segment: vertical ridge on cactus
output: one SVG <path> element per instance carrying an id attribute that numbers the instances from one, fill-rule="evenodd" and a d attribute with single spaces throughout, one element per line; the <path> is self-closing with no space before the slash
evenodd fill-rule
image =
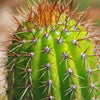
<path id="1" fill-rule="evenodd" d="M 90 30 L 92 27 L 89 22 L 84 20 L 84 16 L 85 12 L 78 13 L 76 12 L 77 8 L 76 9 L 72 11 L 73 0 L 71 0 L 66 4 L 65 0 L 62 3 L 61 0 L 51 2 L 47 0 L 41 2 L 38 0 L 38 4 L 33 1 L 34 2 L 34 6 L 32 6 L 30 2 L 26 2 L 28 9 L 28 13 L 26 16 L 24 13 L 23 17 L 25 20 L 21 23 L 14 14 L 13 16 L 16 21 L 17 21 L 18 25 L 17 31 L 10 35 L 12 42 L 9 46 L 8 57 L 7 69 L 8 75 L 8 100 L 91 100 L 99 96 L 100 96 L 100 87 L 99 76 L 100 76 L 99 72 L 97 55 L 93 52 L 94 46 L 92 38 L 97 36 L 90 36 L 89 32 L 93 32 L 94 31 Z M 19 12 L 20 11 L 17 7 L 17 11 Z"/>

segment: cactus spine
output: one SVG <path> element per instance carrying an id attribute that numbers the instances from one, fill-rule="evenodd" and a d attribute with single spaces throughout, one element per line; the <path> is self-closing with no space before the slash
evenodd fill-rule
<path id="1" fill-rule="evenodd" d="M 44 0 L 46 2 L 42 2 L 38 1 L 38 4 L 34 3 L 36 7 L 32 7 L 30 3 L 26 3 L 29 9 L 28 14 L 23 23 L 20 23 L 14 15 L 13 16 L 18 23 L 18 27 L 16 31 L 11 34 L 10 35 L 12 40 L 12 44 L 9 46 L 8 57 L 7 69 L 8 71 L 8 100 L 97 100 L 93 98 L 97 98 L 100 94 L 99 87 L 100 87 L 99 82 L 99 69 L 97 66 L 98 63 L 97 58 L 95 52 L 93 52 L 94 47 L 92 39 L 92 38 L 96 36 L 90 36 L 89 32 L 93 32 L 90 29 L 89 22 L 85 21 L 84 20 L 84 13 L 86 12 L 78 13 L 76 12 L 76 8 L 73 12 L 72 9 L 73 0 L 70 0 L 67 4 L 64 2 L 61 3 L 61 1 L 56 2 L 56 0 L 52 3 L 49 1 Z"/>

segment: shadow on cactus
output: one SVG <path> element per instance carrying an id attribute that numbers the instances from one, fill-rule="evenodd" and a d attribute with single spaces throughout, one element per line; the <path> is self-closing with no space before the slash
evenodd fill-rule
<path id="1" fill-rule="evenodd" d="M 10 34 L 10 37 L 12 42 L 9 47 L 7 68 L 8 72 L 8 100 L 98 100 L 100 93 L 100 85 L 99 78 L 100 74 L 98 64 L 97 54 L 94 51 L 94 46 L 92 38 L 97 37 L 96 35 L 89 34 L 95 31 L 92 25 L 89 21 L 85 20 L 85 13 L 87 13 L 87 10 L 83 12 L 77 12 L 77 7 L 72 11 L 73 0 L 70 0 L 67 4 L 65 1 L 61 2 L 61 0 L 56 1 L 52 2 L 46 0 L 38 3 L 33 1 L 34 5 L 29 2 L 26 2 L 28 9 L 27 14 L 21 8 L 16 10 L 22 15 L 24 20 L 22 23 L 13 15 L 12 15 L 15 20 L 18 24 L 18 27 L 16 31 Z"/>

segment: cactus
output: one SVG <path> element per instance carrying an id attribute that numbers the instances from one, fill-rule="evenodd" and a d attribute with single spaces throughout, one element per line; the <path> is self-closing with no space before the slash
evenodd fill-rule
<path id="1" fill-rule="evenodd" d="M 94 46 L 92 38 L 97 36 L 89 34 L 95 31 L 92 28 L 92 23 L 84 20 L 85 14 L 87 11 L 77 13 L 77 8 L 72 11 L 73 0 L 70 0 L 67 4 L 65 1 L 61 2 L 61 0 L 51 2 L 46 0 L 41 2 L 38 0 L 38 3 L 34 2 L 34 7 L 30 2 L 26 2 L 28 9 L 28 14 L 26 15 L 17 8 L 17 10 L 22 16 L 24 20 L 22 23 L 13 15 L 12 15 L 18 24 L 17 30 L 9 35 L 12 42 L 9 46 L 8 53 L 7 72 L 8 74 L 7 78 L 8 88 L 7 90 L 8 100 L 98 100 L 94 98 L 99 98 L 100 92 L 99 71 L 97 55 L 94 51 Z"/>

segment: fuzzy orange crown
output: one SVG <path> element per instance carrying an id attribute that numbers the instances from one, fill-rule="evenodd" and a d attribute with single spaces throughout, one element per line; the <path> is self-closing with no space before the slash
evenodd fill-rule
<path id="1" fill-rule="evenodd" d="M 24 9 L 22 8 L 18 9 L 20 8 L 16 8 L 18 12 L 25 20 L 25 21 L 28 20 L 31 24 L 31 29 L 33 24 L 37 26 L 37 25 L 41 27 L 41 26 L 43 27 L 52 26 L 56 26 L 62 14 L 64 13 L 66 14 L 66 18 L 65 20 L 67 23 L 67 19 L 70 17 L 75 19 L 76 21 L 77 19 L 77 23 L 80 22 L 83 24 L 85 24 L 88 22 L 82 22 L 83 21 L 85 17 L 87 10 L 86 11 L 77 13 L 78 6 L 72 11 L 73 0 L 70 0 L 70 1 L 66 3 L 66 2 L 67 1 L 63 0 L 63 3 L 62 0 L 58 0 L 58 2 L 55 0 L 52 3 L 50 0 L 46 1 L 47 0 L 41 0 L 41 3 L 40 0 L 38 0 L 38 2 L 37 4 L 34 0 L 33 3 L 33 4 L 28 1 L 28 2 L 25 0 L 29 11 L 28 10 L 28 15 L 26 15 L 26 13 Z M 18 17 L 15 17 L 12 13 L 12 15 L 17 22 L 18 24 L 18 26 L 23 26 L 23 22 L 22 25 L 17 18 Z"/>
<path id="2" fill-rule="evenodd" d="M 28 20 L 32 20 L 37 24 L 41 26 L 47 26 L 54 25 L 58 22 L 60 17 L 62 14 L 62 13 L 67 12 L 69 12 L 66 14 L 70 14 L 72 8 L 73 0 L 71 0 L 67 3 L 66 4 L 65 0 L 62 2 L 60 1 L 62 0 L 59 0 L 57 3 L 56 0 L 54 0 L 53 4 L 51 1 L 45 1 L 47 0 L 43 1 L 43 0 L 41 2 L 38 0 L 38 4 L 39 2 L 38 6 L 35 2 L 36 8 L 35 10 L 32 9 L 29 4 L 27 4 L 28 7 L 30 11 L 29 17 L 30 19 Z"/>

